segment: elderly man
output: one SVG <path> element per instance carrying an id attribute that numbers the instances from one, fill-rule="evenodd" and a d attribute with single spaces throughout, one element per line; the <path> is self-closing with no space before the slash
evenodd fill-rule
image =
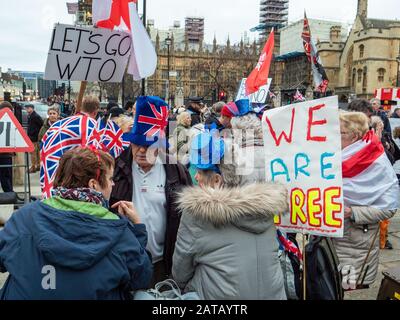
<path id="1" fill-rule="evenodd" d="M 131 143 L 130 148 L 124 151 L 116 161 L 114 176 L 114 185 L 110 201 L 111 205 L 122 200 L 133 202 L 148 232 L 148 239 L 147 250 L 151 253 L 154 270 L 152 285 L 167 278 L 170 274 L 172 266 L 172 257 L 174 250 L 177 233 L 180 221 L 180 214 L 175 203 L 177 194 L 183 186 L 192 185 L 191 178 L 185 167 L 163 152 L 162 145 L 165 139 L 165 131 L 168 121 L 168 108 L 166 102 L 157 97 L 149 97 L 143 96 L 138 98 L 134 125 L 131 132 L 128 136 Z"/>
<path id="2" fill-rule="evenodd" d="M 390 122 L 386 114 L 381 108 L 381 102 L 378 98 L 374 98 L 370 100 L 371 105 L 374 111 L 373 110 L 373 115 L 379 116 L 382 120 L 384 124 L 384 131 L 391 135 L 392 135 L 392 131 L 391 129 Z"/>

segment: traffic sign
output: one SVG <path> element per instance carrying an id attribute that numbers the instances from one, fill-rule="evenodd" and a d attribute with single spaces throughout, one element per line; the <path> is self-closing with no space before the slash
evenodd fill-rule
<path id="1" fill-rule="evenodd" d="M 34 150 L 34 146 L 19 122 L 15 116 L 9 108 L 5 108 L 0 111 L 0 153 L 19 152 L 31 152 Z"/>

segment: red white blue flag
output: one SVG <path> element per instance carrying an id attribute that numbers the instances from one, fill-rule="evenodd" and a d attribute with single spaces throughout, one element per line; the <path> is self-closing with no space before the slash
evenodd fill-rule
<path id="1" fill-rule="evenodd" d="M 309 24 L 307 17 L 305 12 L 304 21 L 304 26 L 302 36 L 304 49 L 309 61 L 311 64 L 314 82 L 317 91 L 324 93 L 326 92 L 329 82 L 327 75 L 323 66 L 316 47 L 313 41 L 312 42 L 311 32 Z"/>
<path id="2" fill-rule="evenodd" d="M 64 153 L 74 148 L 81 146 L 91 146 L 109 153 L 116 158 L 129 146 L 129 142 L 124 140 L 124 136 L 122 131 L 115 123 L 110 120 L 106 123 L 102 124 L 91 118 L 85 115 L 76 115 L 58 121 L 51 126 L 44 136 L 42 140 L 40 155 L 41 162 L 40 181 L 43 198 L 51 197 L 53 183 L 60 159 Z"/>

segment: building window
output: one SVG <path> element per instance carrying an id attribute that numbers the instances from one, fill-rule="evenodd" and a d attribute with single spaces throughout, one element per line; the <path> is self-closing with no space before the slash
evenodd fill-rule
<path id="1" fill-rule="evenodd" d="M 361 83 L 362 79 L 362 76 L 363 72 L 360 68 L 357 72 L 357 82 L 360 83 Z"/>
<path id="2" fill-rule="evenodd" d="M 384 79 L 386 70 L 382 68 L 381 68 L 379 69 L 378 70 L 378 82 L 384 82 Z"/>
<path id="3" fill-rule="evenodd" d="M 197 76 L 196 70 L 191 70 L 190 72 L 190 76 L 191 80 L 195 80 Z"/>
<path id="4" fill-rule="evenodd" d="M 196 96 L 196 85 L 190 85 L 190 96 Z"/>
<path id="5" fill-rule="evenodd" d="M 359 58 L 363 58 L 364 56 L 364 49 L 365 49 L 364 45 L 360 45 L 359 48 Z"/>
<path id="6" fill-rule="evenodd" d="M 168 79 L 168 70 L 162 70 L 162 79 Z"/>
<path id="7" fill-rule="evenodd" d="M 367 86 L 367 67 L 364 67 L 363 72 L 363 88 L 366 88 Z"/>
<path id="8" fill-rule="evenodd" d="M 352 86 L 354 89 L 355 85 L 356 73 L 356 69 L 354 67 L 352 74 Z"/>

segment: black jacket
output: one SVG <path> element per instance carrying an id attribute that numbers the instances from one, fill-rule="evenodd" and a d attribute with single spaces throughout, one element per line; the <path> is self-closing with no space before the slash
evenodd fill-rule
<path id="1" fill-rule="evenodd" d="M 194 110 L 192 106 L 189 106 L 187 109 L 187 110 L 191 116 L 191 126 L 194 126 L 202 122 L 200 113 L 198 111 Z"/>
<path id="2" fill-rule="evenodd" d="M 28 118 L 28 132 L 27 130 L 28 136 L 32 142 L 38 142 L 38 137 L 40 130 L 41 129 L 43 125 L 43 121 L 41 117 L 34 111 L 33 111 L 31 115 Z"/>
<path id="3" fill-rule="evenodd" d="M 177 208 L 176 201 L 177 193 L 180 192 L 183 186 L 189 186 L 193 184 L 189 173 L 185 167 L 180 163 L 178 164 L 164 164 L 166 175 L 166 180 L 165 189 L 167 208 L 167 220 L 165 240 L 163 259 L 167 273 L 170 274 L 172 266 L 172 258 L 175 246 L 176 239 L 180 221 L 181 213 Z M 127 201 L 132 201 L 133 190 L 132 163 L 133 159 L 131 149 L 131 147 L 122 153 L 115 163 L 114 180 L 115 185 L 113 188 L 110 200 L 110 206 L 117 202 L 122 200 Z M 168 163 L 172 162 L 172 158 L 168 155 L 165 155 Z"/>

